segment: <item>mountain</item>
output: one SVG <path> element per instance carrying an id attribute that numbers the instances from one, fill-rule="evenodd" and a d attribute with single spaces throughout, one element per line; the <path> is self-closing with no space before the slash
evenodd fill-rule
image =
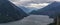
<path id="1" fill-rule="evenodd" d="M 30 14 L 30 10 L 32 10 L 23 6 L 17 6 L 20 8 L 25 12 L 28 14 L 29 12 Z"/>
<path id="2" fill-rule="evenodd" d="M 38 11 L 34 13 L 34 14 L 37 14 L 37 15 L 47 15 L 50 16 L 52 18 L 55 16 L 60 13 L 60 2 L 56 2 L 56 1 L 51 3 L 51 4 L 49 4 L 49 5 L 43 8 L 38 10 Z M 31 13 L 30 14 L 31 14 Z M 32 14 L 33 14 L 33 13 Z"/>
<path id="3" fill-rule="evenodd" d="M 16 6 L 11 2 L 7 0 L 0 0 L 0 23 L 5 23 L 15 21 L 20 20 L 27 16 L 29 15 L 27 14 L 20 8 Z"/>
<path id="4" fill-rule="evenodd" d="M 28 14 L 32 11 L 35 10 L 39 10 L 37 8 L 29 7 L 21 6 L 17 6 L 19 7 L 25 12 Z"/>
<path id="5" fill-rule="evenodd" d="M 32 10 L 29 14 L 36 14 L 37 11 L 36 10 Z"/>

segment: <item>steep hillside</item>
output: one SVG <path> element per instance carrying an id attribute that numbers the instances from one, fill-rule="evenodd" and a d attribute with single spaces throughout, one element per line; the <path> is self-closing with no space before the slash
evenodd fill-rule
<path id="1" fill-rule="evenodd" d="M 0 0 L 0 23 L 5 23 L 18 20 L 22 19 L 27 16 L 29 16 L 20 8 L 19 8 L 9 1 L 7 0 Z"/>
<path id="2" fill-rule="evenodd" d="M 45 7 L 41 9 L 40 9 L 36 12 L 35 13 L 35 14 L 40 15 L 50 15 L 48 16 L 52 17 L 56 16 L 59 12 L 60 14 L 60 2 L 54 2 Z"/>

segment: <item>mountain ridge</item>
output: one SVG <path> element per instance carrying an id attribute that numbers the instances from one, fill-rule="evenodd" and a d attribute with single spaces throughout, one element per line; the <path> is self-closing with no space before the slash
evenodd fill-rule
<path id="1" fill-rule="evenodd" d="M 42 15 L 47 15 L 51 17 L 51 18 L 55 18 L 53 17 L 58 14 L 59 12 L 60 14 L 60 2 L 55 2 L 57 1 L 53 2 L 47 6 L 41 9 L 40 9 L 36 12 L 33 14 Z M 29 13 L 32 14 L 34 13 Z"/>
<path id="2" fill-rule="evenodd" d="M 6 23 L 19 20 L 23 19 L 23 18 L 28 16 L 28 14 L 27 14 L 20 8 L 15 5 L 11 2 L 7 0 L 0 0 L 0 23 Z"/>

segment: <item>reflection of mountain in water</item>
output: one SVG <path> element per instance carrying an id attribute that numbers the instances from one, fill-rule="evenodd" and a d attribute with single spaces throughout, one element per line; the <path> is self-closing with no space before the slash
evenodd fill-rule
<path id="1" fill-rule="evenodd" d="M 23 10 L 19 8 L 9 1 L 7 0 L 0 0 L 0 23 L 4 23 L 14 21 L 21 19 L 24 17 L 28 16 Z"/>
<path id="2" fill-rule="evenodd" d="M 49 5 L 41 9 L 40 9 L 34 13 L 35 14 L 42 15 L 48 15 L 53 18 L 57 13 L 60 13 L 60 2 L 54 2 Z M 33 14 L 33 13 L 31 11 L 31 14 Z"/>

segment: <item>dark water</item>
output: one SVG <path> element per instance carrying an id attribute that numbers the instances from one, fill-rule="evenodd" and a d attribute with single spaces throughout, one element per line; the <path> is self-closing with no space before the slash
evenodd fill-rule
<path id="1" fill-rule="evenodd" d="M 24 18 L 24 19 L 17 21 L 8 23 L 2 24 L 0 24 L 1 25 L 45 25 L 49 24 L 53 22 L 53 19 L 51 18 L 48 17 L 50 16 L 42 15 L 31 15 L 29 16 Z"/>

